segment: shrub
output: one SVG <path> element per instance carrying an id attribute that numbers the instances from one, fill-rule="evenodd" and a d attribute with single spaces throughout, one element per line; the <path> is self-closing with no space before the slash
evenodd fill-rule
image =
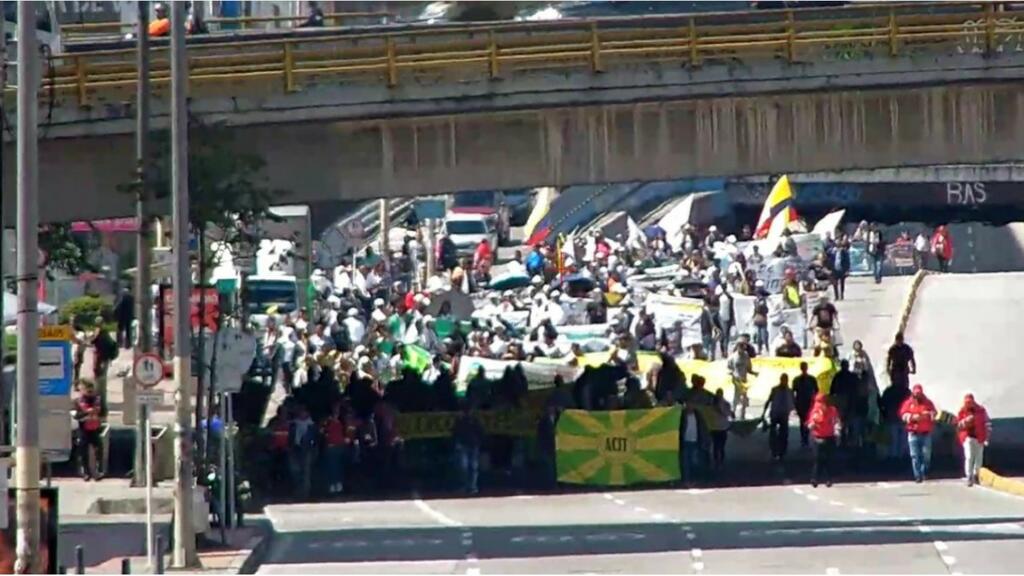
<path id="1" fill-rule="evenodd" d="M 112 319 L 113 313 L 113 305 L 97 295 L 86 295 L 68 301 L 59 309 L 59 320 L 61 324 L 68 324 L 71 316 L 75 316 L 75 322 L 78 327 L 85 328 L 91 328 L 95 326 L 95 319 L 98 315 L 108 321 Z"/>

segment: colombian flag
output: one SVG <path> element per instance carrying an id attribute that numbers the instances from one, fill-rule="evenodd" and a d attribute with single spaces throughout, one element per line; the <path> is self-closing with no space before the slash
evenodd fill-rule
<path id="1" fill-rule="evenodd" d="M 766 200 L 759 218 L 754 234 L 754 239 L 761 239 L 781 236 L 782 232 L 792 222 L 796 221 L 798 216 L 793 205 L 794 197 L 787 175 L 783 175 L 774 185 Z"/>
<path id="2" fill-rule="evenodd" d="M 539 189 L 536 198 L 533 211 L 532 211 L 524 228 L 524 237 L 527 239 L 526 244 L 531 246 L 543 243 L 547 238 L 551 231 L 551 224 L 550 220 L 547 216 L 551 206 L 557 194 L 555 187 L 545 187 Z"/>

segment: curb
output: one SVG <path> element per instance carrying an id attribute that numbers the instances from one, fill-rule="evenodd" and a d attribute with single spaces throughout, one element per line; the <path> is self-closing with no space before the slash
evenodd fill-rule
<path id="1" fill-rule="evenodd" d="M 255 574 L 257 570 L 265 558 L 269 550 L 274 530 L 263 527 L 260 534 L 251 537 L 248 543 L 249 551 L 238 554 L 232 562 L 230 568 L 230 572 L 236 574 Z"/>
<path id="2" fill-rule="evenodd" d="M 921 285 L 924 279 L 929 273 L 928 271 L 923 269 L 916 272 L 912 280 L 910 288 L 900 314 L 900 318 L 898 326 L 898 332 L 905 332 Z"/>
<path id="3" fill-rule="evenodd" d="M 994 490 L 1012 495 L 1024 497 L 1024 481 L 1004 477 L 997 474 L 987 468 L 983 467 L 979 474 L 979 482 L 981 485 Z"/>

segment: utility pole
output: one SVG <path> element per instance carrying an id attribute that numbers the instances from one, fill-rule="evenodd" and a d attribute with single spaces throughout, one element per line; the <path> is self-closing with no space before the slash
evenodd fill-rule
<path id="1" fill-rule="evenodd" d="M 37 92 L 36 73 L 38 53 L 35 25 L 35 3 L 22 2 L 17 5 L 18 20 L 17 33 L 17 116 L 17 269 L 18 301 L 17 326 L 19 335 L 17 351 L 16 529 L 16 558 L 15 571 L 19 573 L 40 573 L 40 474 L 38 364 L 38 276 L 39 268 L 38 245 L 37 146 Z"/>
<path id="2" fill-rule="evenodd" d="M 152 351 L 151 322 L 151 248 L 150 243 L 151 231 L 148 210 L 148 199 L 147 164 L 149 156 L 149 119 L 150 115 L 149 78 L 149 1 L 138 1 L 137 59 L 136 152 L 138 185 L 136 208 L 138 227 L 136 242 L 136 267 L 137 271 L 135 288 L 136 316 L 138 320 L 138 342 L 135 352 L 135 356 Z M 146 475 L 153 464 L 145 459 L 147 443 L 151 441 L 147 436 L 148 405 L 139 405 L 132 486 L 145 486 Z"/>
<path id="3" fill-rule="evenodd" d="M 5 173 L 5 168 L 2 150 L 0 150 L 0 319 L 4 314 L 4 309 L 2 296 L 6 291 L 6 253 L 5 248 L 6 224 L 2 207 Z M 5 94 L 7 83 L 7 45 L 6 34 L 0 29 L 0 94 Z M 0 443 L 7 444 L 12 443 L 13 434 L 13 419 L 9 419 L 5 422 L 0 423 Z M 6 109 L 4 105 L 4 99 L 0 96 L 0 143 L 2 143 L 2 137 L 5 127 Z M 0 335 L 0 361 L 6 354 L 6 348 L 4 340 Z M 3 13 L 4 1 L 0 0 L 0 13 Z M 6 424 L 12 424 L 5 432 Z M 4 377 L 2 371 L 0 371 L 0 378 Z"/>
<path id="4" fill-rule="evenodd" d="M 390 233 L 389 210 L 389 198 L 381 198 L 379 201 L 379 223 L 380 245 L 380 257 L 390 266 L 390 252 L 389 237 Z"/>
<path id="5" fill-rule="evenodd" d="M 177 568 L 193 568 L 198 566 L 193 528 L 193 453 L 191 423 L 191 349 L 190 311 L 191 277 L 189 255 L 188 124 L 186 96 L 188 79 L 185 27 L 187 15 L 185 2 L 172 2 L 171 7 L 171 89 L 172 189 L 174 256 L 175 265 L 173 277 L 174 301 L 174 351 L 173 364 L 176 394 L 176 415 L 174 531 L 173 565 Z"/>

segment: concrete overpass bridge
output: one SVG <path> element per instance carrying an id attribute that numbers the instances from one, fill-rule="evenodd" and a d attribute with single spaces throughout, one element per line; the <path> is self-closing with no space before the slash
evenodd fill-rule
<path id="1" fill-rule="evenodd" d="M 1024 12 L 995 12 L 991 5 L 897 5 L 683 17 L 461 27 L 191 46 L 190 112 L 198 119 L 232 125 L 238 148 L 265 156 L 272 185 L 292 191 L 282 202 L 401 197 L 479 189 L 909 166 L 1011 162 L 1021 159 L 1019 134 L 1024 133 Z M 114 189 L 133 173 L 134 66 L 130 49 L 72 54 L 53 60 L 43 88 L 40 188 L 43 220 L 65 220 L 130 214 L 129 198 Z M 167 126 L 166 52 L 158 47 L 154 64 L 156 84 L 155 126 Z M 5 208 L 12 206 L 14 173 L 5 174 Z M 13 143 L 4 150 L 13 161 Z"/>

